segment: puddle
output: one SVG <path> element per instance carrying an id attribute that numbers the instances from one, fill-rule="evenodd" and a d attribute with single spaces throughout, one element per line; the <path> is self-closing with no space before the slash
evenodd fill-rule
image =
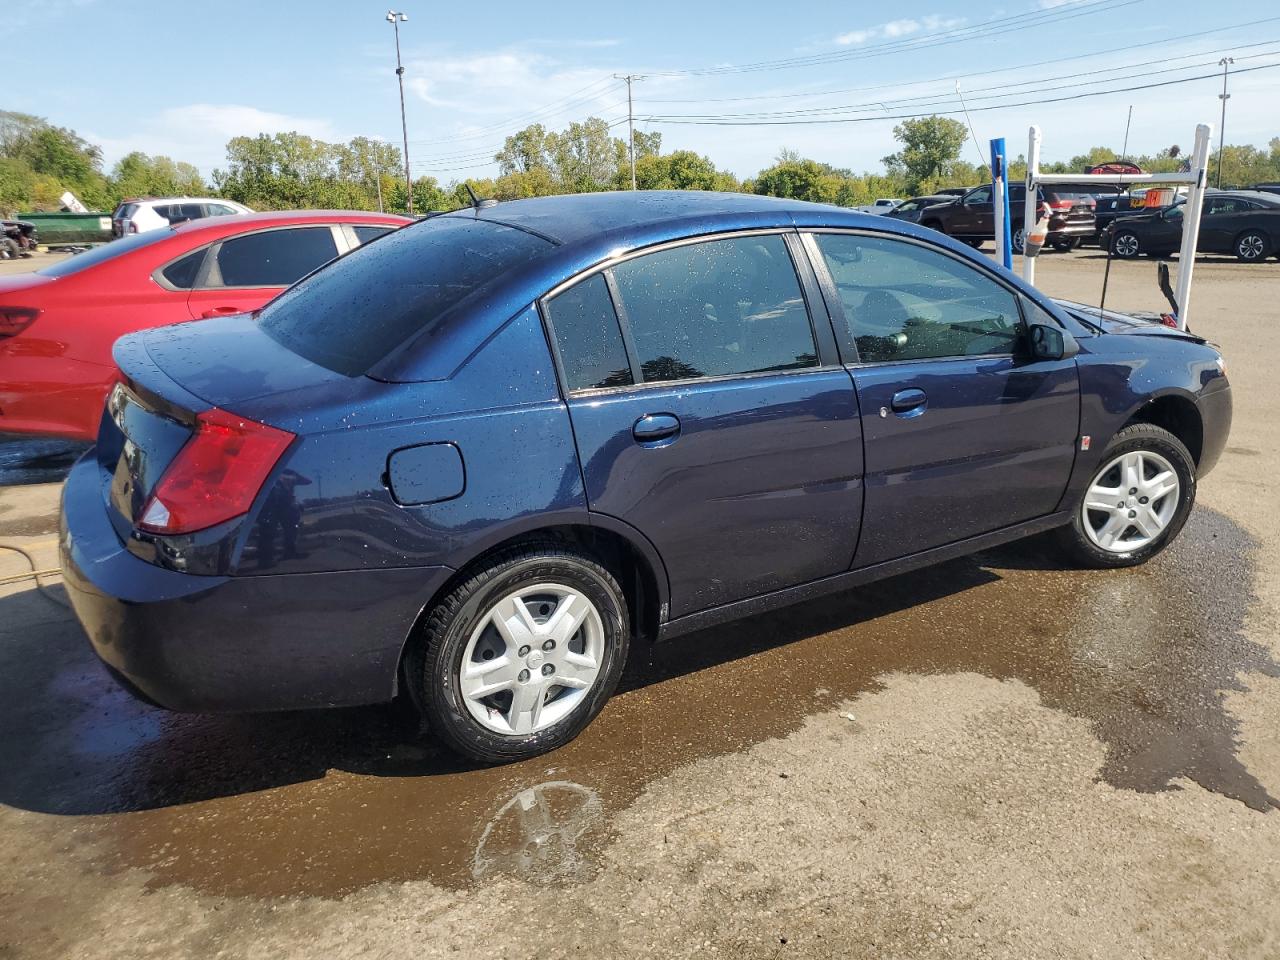
<path id="1" fill-rule="evenodd" d="M 651 781 L 692 760 L 739 750 L 796 729 L 807 715 L 872 689 L 883 674 L 971 672 L 1028 683 L 1049 706 L 1089 720 L 1109 751 L 1100 777 L 1117 787 L 1154 792 L 1183 777 L 1261 810 L 1276 804 L 1236 758 L 1236 725 L 1224 711 L 1222 692 L 1239 688 L 1238 671 L 1280 672 L 1265 650 L 1244 638 L 1240 625 L 1251 598 L 1253 543 L 1223 516 L 1200 509 L 1173 550 L 1142 569 L 1114 572 L 1062 570 L 1043 541 L 1032 541 L 680 639 L 631 665 L 621 691 L 581 739 L 550 756 L 515 766 L 469 771 L 427 742 L 412 739 L 396 709 L 380 708 L 268 716 L 198 717 L 167 714 L 135 703 L 105 679 L 73 624 L 47 620 L 51 607 L 29 592 L 0 600 L 0 625 L 46 618 L 38 627 L 0 627 L 0 784 L 0 801 L 14 807 L 88 818 L 113 852 L 93 865 L 104 872 L 143 866 L 156 886 L 183 884 L 208 893 L 244 896 L 341 895 L 375 882 L 426 879 L 458 889 L 503 874 L 541 883 L 575 883 L 594 875 L 597 855 L 610 838 L 610 819 Z"/>

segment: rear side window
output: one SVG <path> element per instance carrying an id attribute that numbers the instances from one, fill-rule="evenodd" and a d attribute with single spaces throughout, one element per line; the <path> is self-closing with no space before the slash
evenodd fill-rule
<path id="1" fill-rule="evenodd" d="M 428 331 L 472 297 L 503 280 L 503 274 L 536 261 L 554 248 L 549 242 L 526 232 L 469 216 L 441 216 L 406 227 L 376 242 L 356 249 L 274 300 L 260 313 L 260 326 L 269 336 L 306 359 L 348 376 L 361 374 L 414 335 Z"/>
<path id="2" fill-rule="evenodd" d="M 630 385 L 633 380 L 615 310 L 603 275 L 597 274 L 578 284 L 548 302 L 547 307 L 563 369 L 566 389 L 571 391 Z"/>
<path id="3" fill-rule="evenodd" d="M 260 232 L 226 240 L 221 244 L 216 255 L 216 266 L 223 287 L 261 287 L 288 286 L 335 257 L 338 252 L 329 226 L 315 226 Z"/>
<path id="4" fill-rule="evenodd" d="M 180 289 L 191 289 L 195 284 L 196 279 L 206 254 L 206 249 L 201 249 L 178 260 L 163 269 L 162 274 L 166 281 L 174 287 Z"/>
<path id="5" fill-rule="evenodd" d="M 390 232 L 393 228 L 385 226 L 371 225 L 354 225 L 352 228 L 357 239 L 360 244 L 365 244 Z"/>
<path id="6" fill-rule="evenodd" d="M 777 235 L 732 238 L 680 246 L 624 262 L 613 270 L 645 383 L 814 367 L 819 363 L 813 333 L 795 269 L 783 236 Z"/>
<path id="7" fill-rule="evenodd" d="M 817 242 L 834 283 L 861 362 L 881 362 L 962 356 L 1013 354 L 1021 329 L 1021 317 L 1014 295 L 1006 288 L 963 262 L 918 244 L 876 237 L 830 234 L 817 236 Z"/>
<path id="8" fill-rule="evenodd" d="M 235 215 L 238 211 L 231 207 L 221 204 L 205 204 L 206 215 L 211 217 L 231 215 Z"/>

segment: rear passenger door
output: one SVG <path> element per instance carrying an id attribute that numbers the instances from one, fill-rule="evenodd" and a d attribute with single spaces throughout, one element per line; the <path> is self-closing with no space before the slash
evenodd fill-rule
<path id="1" fill-rule="evenodd" d="M 304 226 L 261 230 L 227 238 L 211 246 L 193 286 L 187 305 L 193 317 L 198 319 L 256 310 L 293 283 L 346 250 L 348 242 L 336 225 L 313 224 Z"/>
<path id="2" fill-rule="evenodd" d="M 1052 513 L 1057 509 L 1073 465 L 1080 417 L 1078 376 L 1074 359 L 1035 361 L 1025 351 L 1023 309 L 1034 314 L 1035 322 L 1057 323 L 993 275 L 935 246 L 901 237 L 831 232 L 806 237 L 834 314 L 842 352 L 854 379 L 863 416 L 865 451 L 865 512 L 855 566 L 860 567 L 891 560 Z"/>
<path id="3" fill-rule="evenodd" d="M 674 618 L 847 570 L 855 547 L 861 511 L 862 443 L 856 402 L 849 374 L 839 365 L 829 324 L 805 262 L 804 284 L 796 272 L 794 235 L 769 231 L 677 244 L 581 277 L 543 302 L 575 433 L 590 509 L 625 521 L 650 540 L 664 559 L 670 581 L 670 617 Z"/>

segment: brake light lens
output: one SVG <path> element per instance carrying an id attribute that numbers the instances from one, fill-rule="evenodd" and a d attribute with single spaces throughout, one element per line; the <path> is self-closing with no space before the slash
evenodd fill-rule
<path id="1" fill-rule="evenodd" d="M 33 308 L 9 307 L 0 307 L 0 339 L 16 336 L 32 324 L 40 314 L 41 310 Z"/>
<path id="2" fill-rule="evenodd" d="M 165 471 L 145 506 L 137 525 L 141 530 L 166 535 L 190 533 L 209 528 L 247 513 L 270 473 L 294 438 L 294 434 L 215 408 L 198 415 L 196 430 Z"/>
<path id="3" fill-rule="evenodd" d="M 1066 200 L 1059 199 L 1048 202 L 1048 206 L 1054 210 L 1068 210 L 1072 209 L 1074 202 L 1071 200 Z"/>

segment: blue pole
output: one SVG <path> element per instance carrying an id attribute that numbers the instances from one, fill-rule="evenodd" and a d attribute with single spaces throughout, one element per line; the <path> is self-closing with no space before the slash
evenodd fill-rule
<path id="1" fill-rule="evenodd" d="M 1010 213 L 1008 182 L 1008 170 L 1004 137 L 990 140 L 990 154 L 992 165 L 992 190 L 993 204 L 999 204 L 1002 212 L 1004 229 L 997 239 L 997 249 L 1002 265 L 1007 269 L 1012 270 L 1012 255 Z"/>

